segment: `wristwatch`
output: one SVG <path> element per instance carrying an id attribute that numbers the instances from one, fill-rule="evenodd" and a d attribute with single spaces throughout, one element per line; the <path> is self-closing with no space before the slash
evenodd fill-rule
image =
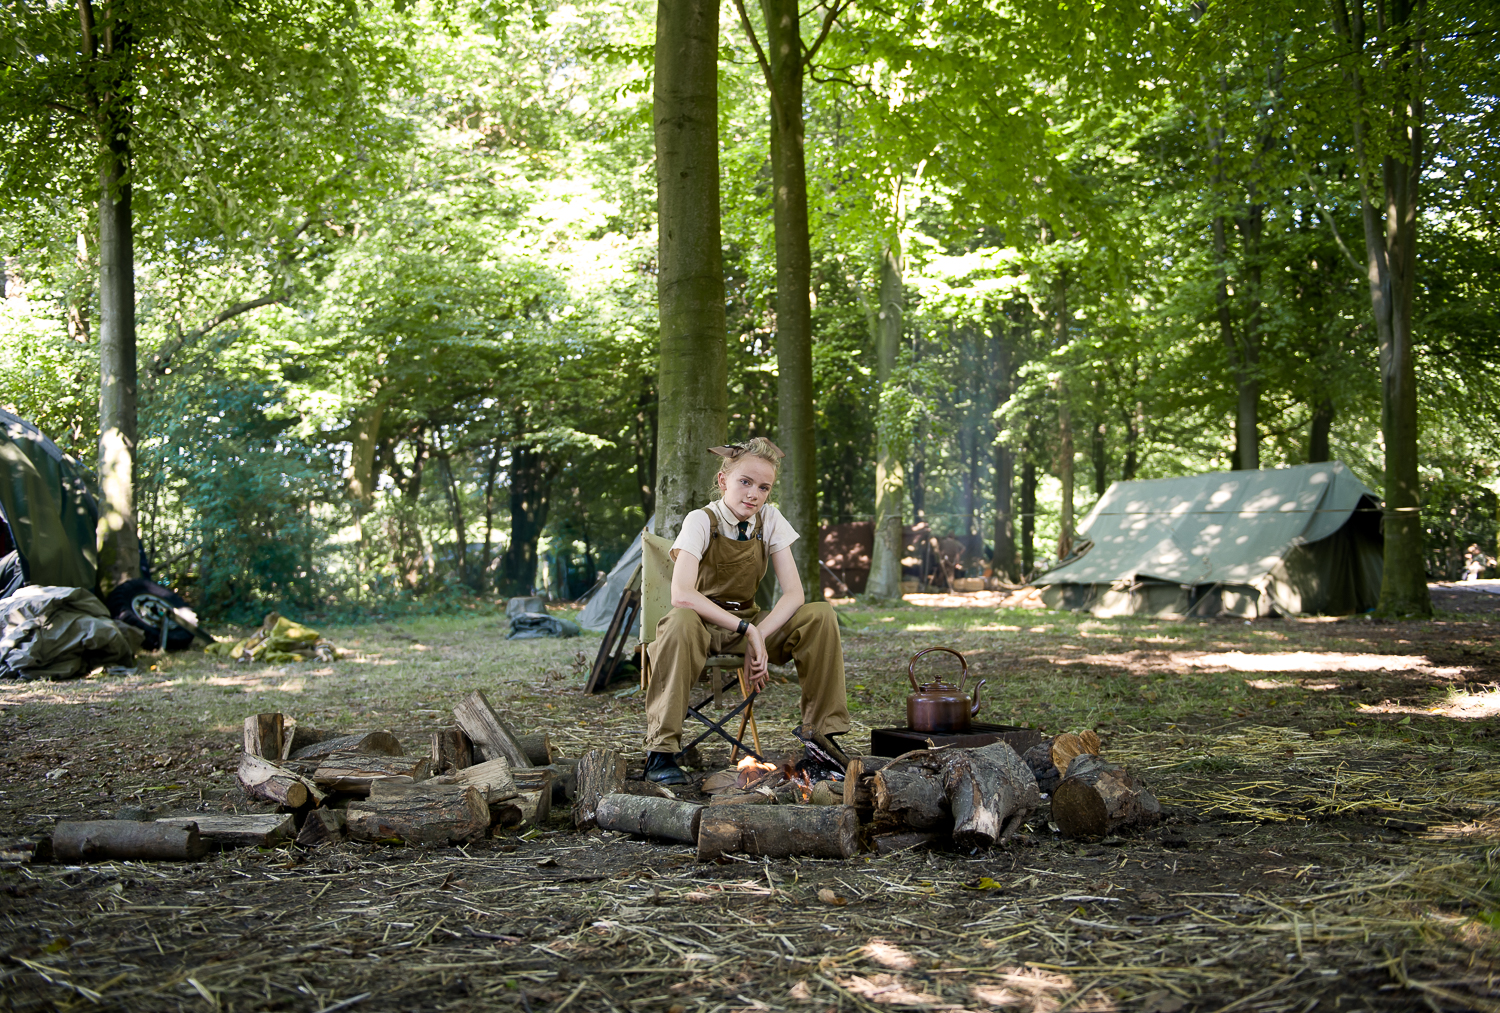
<path id="1" fill-rule="evenodd" d="M 736 631 L 738 635 L 744 635 L 749 627 L 749 624 L 747 620 L 741 618 Z"/>

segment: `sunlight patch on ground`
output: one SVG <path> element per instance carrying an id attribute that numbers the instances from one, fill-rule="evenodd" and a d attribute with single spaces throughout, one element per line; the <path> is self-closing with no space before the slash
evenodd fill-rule
<path id="1" fill-rule="evenodd" d="M 1244 672 L 1373 672 L 1377 671 L 1416 672 L 1440 678 L 1452 679 L 1460 676 L 1468 669 L 1457 667 L 1438 667 L 1424 656 L 1407 656 L 1330 652 L 1324 653 L 1296 652 L 1249 653 L 1235 651 L 1219 653 L 1174 653 L 1170 659 L 1175 664 L 1198 668 L 1223 668 Z"/>
<path id="2" fill-rule="evenodd" d="M 1340 683 L 1336 681 L 1325 681 L 1299 680 L 1295 681 L 1270 679 L 1254 679 L 1245 681 L 1246 685 L 1254 689 L 1268 690 L 1298 688 L 1310 691 L 1327 691 L 1339 688 Z"/>
<path id="3" fill-rule="evenodd" d="M 1044 608 L 1036 588 L 1015 592 L 984 591 L 951 593 L 915 593 L 902 595 L 902 600 L 911 605 L 942 608 L 1009 608 L 1040 609 Z"/>
<path id="4" fill-rule="evenodd" d="M 1385 702 L 1377 704 L 1361 704 L 1358 709 L 1363 713 L 1432 715 L 1461 720 L 1480 720 L 1500 716 L 1500 686 L 1481 692 L 1451 692 L 1442 703 L 1432 706 L 1424 706 Z"/>
<path id="5" fill-rule="evenodd" d="M 944 628 L 937 624 L 909 624 L 904 627 L 905 632 L 941 632 Z"/>
<path id="6" fill-rule="evenodd" d="M 1021 632 L 1021 628 L 1017 626 L 986 624 L 973 626 L 969 629 L 973 632 L 1004 632 L 1017 633 Z"/>
<path id="7" fill-rule="evenodd" d="M 872 961 L 888 968 L 900 970 L 908 970 L 916 967 L 916 960 L 906 951 L 882 938 L 872 938 L 863 949 L 863 954 Z"/>

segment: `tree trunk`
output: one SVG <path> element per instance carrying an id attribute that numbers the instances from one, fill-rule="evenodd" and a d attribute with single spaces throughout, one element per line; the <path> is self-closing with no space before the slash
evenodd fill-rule
<path id="1" fill-rule="evenodd" d="M 727 429 L 727 351 L 719 201 L 718 87 L 718 3 L 708 0 L 659 0 L 657 7 L 653 112 L 658 188 L 658 285 L 660 340 L 655 533 L 673 539 L 684 517 L 710 500 L 719 459 L 706 449 L 725 442 Z M 802 532 L 804 540 L 816 542 L 816 530 Z"/>
<path id="2" fill-rule="evenodd" d="M 326 789 L 364 796 L 369 794 L 371 782 L 382 779 L 399 779 L 400 784 L 427 780 L 431 773 L 431 760 L 426 757 L 409 757 L 348 753 L 339 753 L 325 758 L 314 772 L 311 779 L 317 785 Z"/>
<path id="3" fill-rule="evenodd" d="M 531 592 L 535 579 L 538 560 L 537 543 L 547 522 L 554 466 L 546 454 L 530 443 L 511 447 L 510 489 L 511 535 L 501 562 L 499 585 L 507 594 L 525 594 Z"/>
<path id="4" fill-rule="evenodd" d="M 1013 387 L 1013 365 L 1011 344 L 1008 338 L 1010 323 L 1004 316 L 991 322 L 992 343 L 991 376 L 996 431 L 993 446 L 994 481 L 993 486 L 994 510 L 992 572 L 997 579 L 1013 583 L 1020 577 L 1016 549 L 1013 499 L 1015 471 L 1015 452 L 1002 434 L 1003 424 L 998 417 L 1000 409 L 1011 399 Z"/>
<path id="5" fill-rule="evenodd" d="M 129 26 L 117 20 L 113 3 L 104 7 L 104 22 L 96 27 L 89 0 L 79 0 L 85 53 L 105 68 L 106 81 L 96 98 L 101 147 L 99 206 L 100 392 L 98 567 L 100 590 L 105 593 L 113 586 L 141 576 L 134 489 L 135 456 L 137 443 L 137 376 L 132 207 L 130 181 L 131 87 Z"/>
<path id="6" fill-rule="evenodd" d="M 641 388 L 636 404 L 634 449 L 636 465 L 636 477 L 643 517 L 643 524 L 651 520 L 655 512 L 655 489 L 657 477 L 657 402 L 651 378 L 643 376 L 641 380 Z"/>
<path id="7" fill-rule="evenodd" d="M 766 27 L 763 69 L 770 94 L 771 128 L 770 144 L 777 271 L 776 324 L 778 439 L 786 455 L 779 473 L 779 507 L 794 529 L 805 534 L 790 547 L 808 593 L 821 586 L 817 554 L 818 517 L 811 342 L 811 266 L 804 142 L 803 89 L 803 51 L 797 0 L 760 0 Z M 753 31 L 747 19 L 743 25 L 754 43 Z"/>
<path id="8" fill-rule="evenodd" d="M 1094 489 L 1096 497 L 1102 497 L 1108 486 L 1107 472 L 1108 468 L 1107 435 L 1107 426 L 1103 420 L 1096 418 L 1091 427 L 1090 433 L 1091 447 L 1091 459 L 1094 481 Z"/>
<path id="9" fill-rule="evenodd" d="M 1057 460 L 1057 468 L 1061 486 L 1060 524 L 1056 558 L 1060 560 L 1071 554 L 1074 538 L 1074 486 L 1075 478 L 1073 433 L 1068 389 L 1065 381 L 1060 376 L 1056 384 L 1058 400 L 1059 432 L 1059 446 Z"/>
<path id="10" fill-rule="evenodd" d="M 1127 482 L 1134 480 L 1138 467 L 1138 448 L 1140 432 L 1140 420 L 1143 414 L 1143 407 L 1139 402 L 1125 414 L 1125 451 L 1122 465 L 1121 480 Z"/>
<path id="11" fill-rule="evenodd" d="M 360 513 L 368 511 L 372 505 L 375 488 L 375 455 L 380 427 L 386 408 L 383 398 L 368 402 L 357 410 L 350 428 L 351 458 L 347 484 L 348 492 Z"/>
<path id="12" fill-rule="evenodd" d="M 902 448 L 891 429 L 877 421 L 878 435 L 876 470 L 876 515 L 870 574 L 867 583 L 867 594 L 878 599 L 899 599 L 901 595 L 901 559 L 903 552 L 903 527 Z M 900 345 L 904 312 L 904 287 L 899 239 L 893 239 L 881 251 L 879 308 L 875 316 L 875 341 L 879 389 L 883 394 L 892 382 Z"/>
<path id="13" fill-rule="evenodd" d="M 1424 161 L 1425 102 L 1421 86 L 1424 63 L 1422 27 L 1411 25 L 1425 13 L 1425 2 L 1391 4 L 1388 16 L 1404 29 L 1417 29 L 1390 48 L 1386 39 L 1395 25 L 1385 23 L 1386 7 L 1377 7 L 1379 41 L 1374 72 L 1387 75 L 1379 90 L 1389 94 L 1387 151 L 1377 167 L 1366 142 L 1372 123 L 1366 119 L 1366 28 L 1362 7 L 1356 6 L 1352 21 L 1342 1 L 1334 4 L 1335 29 L 1355 50 L 1346 78 L 1352 92 L 1353 136 L 1359 179 L 1369 287 L 1378 343 L 1382 386 L 1382 428 L 1385 450 L 1384 569 L 1377 616 L 1430 615 L 1433 607 L 1427 586 L 1419 502 L 1417 394 L 1412 327 L 1412 303 L 1415 285 L 1420 184 Z"/>
<path id="14" fill-rule="evenodd" d="M 1309 429 L 1309 438 L 1307 459 L 1308 463 L 1322 463 L 1330 460 L 1330 440 L 1331 428 L 1335 415 L 1335 408 L 1331 398 L 1323 394 L 1314 404 Z"/>
<path id="15" fill-rule="evenodd" d="M 477 575 L 476 588 L 482 588 L 488 580 L 493 559 L 493 540 L 496 491 L 503 446 L 498 440 L 492 446 L 487 466 L 484 493 L 485 515 L 484 539 L 481 549 L 481 558 Z"/>
<path id="16" fill-rule="evenodd" d="M 350 804 L 347 811 L 347 833 L 351 839 L 363 841 L 381 841 L 398 840 L 408 844 L 435 844 L 470 841 L 481 837 L 490 825 L 490 808 L 474 786 L 450 788 L 418 783 L 397 797 L 374 798 Z"/>
<path id="17" fill-rule="evenodd" d="M 1035 567 L 1035 529 L 1037 480 L 1035 463 L 1029 459 L 1023 463 L 1022 470 L 1021 508 L 1022 528 L 1021 548 L 1022 554 L 1022 578 L 1029 578 Z"/>

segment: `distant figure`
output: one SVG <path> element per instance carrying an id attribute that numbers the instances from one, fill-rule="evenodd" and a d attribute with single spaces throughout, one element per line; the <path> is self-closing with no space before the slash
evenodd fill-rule
<path id="1" fill-rule="evenodd" d="M 1463 582 L 1476 582 L 1483 571 L 1494 564 L 1495 560 L 1486 554 L 1478 544 L 1472 544 L 1466 549 Z"/>

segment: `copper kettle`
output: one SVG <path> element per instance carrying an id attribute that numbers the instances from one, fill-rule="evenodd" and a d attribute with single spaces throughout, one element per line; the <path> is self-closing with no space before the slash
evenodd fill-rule
<path id="1" fill-rule="evenodd" d="M 980 711 L 979 689 L 987 680 L 981 679 L 974 687 L 972 701 L 963 691 L 968 673 L 966 660 L 956 651 L 940 646 L 918 652 L 911 660 L 909 667 L 909 679 L 915 692 L 907 698 L 907 713 L 908 727 L 914 731 L 934 733 L 967 732 L 971 726 L 971 719 Z M 941 679 L 919 686 L 915 674 L 915 662 L 924 655 L 935 651 L 943 651 L 957 657 L 962 668 L 959 683 L 956 687 Z"/>

